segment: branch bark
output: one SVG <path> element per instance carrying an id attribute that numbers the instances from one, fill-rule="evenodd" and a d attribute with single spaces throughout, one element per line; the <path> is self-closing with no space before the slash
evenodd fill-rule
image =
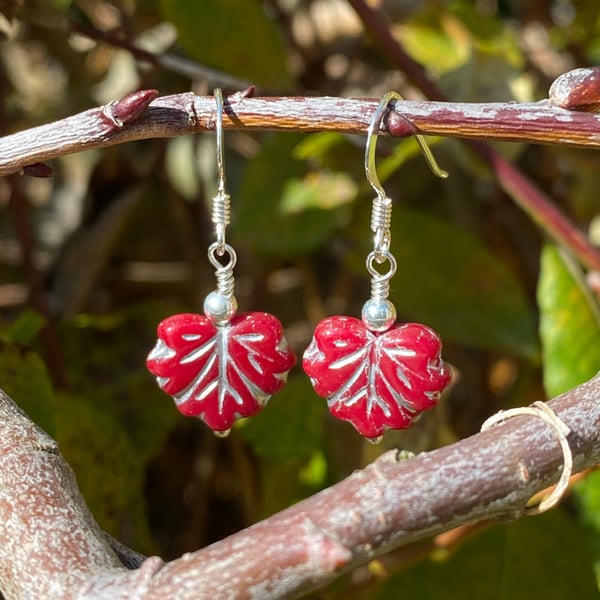
<path id="1" fill-rule="evenodd" d="M 561 449 L 553 431 L 539 419 L 521 416 L 454 444 L 400 462 L 394 450 L 334 486 L 228 538 L 166 564 L 156 557 L 149 558 L 135 571 L 126 571 L 83 504 L 70 470 L 56 449 L 56 444 L 26 417 L 5 394 L 0 393 L 0 586 L 7 599 L 32 597 L 129 599 L 142 597 L 148 600 L 176 597 L 182 599 L 260 598 L 265 599 L 292 598 L 330 582 L 341 573 L 397 547 L 461 525 L 485 519 L 513 519 L 520 516 L 528 498 L 558 480 L 562 459 Z M 568 439 L 574 458 L 574 468 L 577 472 L 600 462 L 600 375 L 548 403 L 571 431 Z"/>
<path id="2" fill-rule="evenodd" d="M 107 147 L 135 140 L 173 137 L 215 129 L 215 104 L 213 96 L 196 96 L 191 92 L 156 98 L 138 119 L 120 127 L 112 121 L 104 107 L 99 107 L 47 124 L 0 138 L 0 175 L 21 172 L 25 166 L 85 150 Z M 552 143 L 584 147 L 600 147 L 600 114 L 564 110 L 544 100 L 536 103 L 464 103 L 417 101 L 397 102 L 392 111 L 397 115 L 393 131 L 395 137 L 417 134 L 539 143 Z M 249 98 L 240 94 L 231 96 L 226 104 L 224 127 L 230 129 L 252 129 L 315 132 L 326 131 L 355 134 L 366 132 L 379 100 L 324 97 L 273 97 Z"/>

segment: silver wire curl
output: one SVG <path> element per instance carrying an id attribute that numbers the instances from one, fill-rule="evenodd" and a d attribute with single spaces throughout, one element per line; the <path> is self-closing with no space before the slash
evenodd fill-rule
<path id="1" fill-rule="evenodd" d="M 378 196 L 373 201 L 371 220 L 371 229 L 374 233 L 379 229 L 389 229 L 391 224 L 392 208 L 392 200 L 387 196 Z"/>
<path id="2" fill-rule="evenodd" d="M 217 282 L 217 287 L 216 291 L 220 294 L 229 299 L 233 297 L 234 289 L 234 276 L 233 271 L 237 261 L 237 256 L 235 250 L 229 244 L 225 244 L 222 253 L 220 249 L 218 242 L 213 242 L 208 250 L 208 259 L 215 268 L 215 274 Z M 223 264 L 218 258 L 229 254 L 229 260 Z"/>
<path id="3" fill-rule="evenodd" d="M 221 255 L 225 252 L 226 240 L 226 228 L 230 223 L 231 219 L 230 200 L 230 195 L 223 191 L 219 190 L 212 201 L 212 215 L 211 219 L 215 227 L 216 237 L 219 249 L 217 254 Z"/>
<path id="4" fill-rule="evenodd" d="M 367 257 L 366 261 L 366 267 L 371 277 L 371 298 L 374 300 L 386 300 L 389 295 L 390 281 L 396 272 L 397 268 L 397 263 L 395 258 L 389 251 L 384 255 L 382 261 L 376 251 L 372 251 Z M 387 272 L 381 273 L 375 268 L 374 263 L 380 264 L 386 260 L 390 263 Z"/>

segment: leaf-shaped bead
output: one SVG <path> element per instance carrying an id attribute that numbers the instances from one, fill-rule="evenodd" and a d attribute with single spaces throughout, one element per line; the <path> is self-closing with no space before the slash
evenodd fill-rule
<path id="1" fill-rule="evenodd" d="M 284 337 L 281 323 L 271 314 L 259 312 L 240 314 L 226 324 L 216 326 L 204 315 L 186 313 L 170 316 L 158 325 L 158 341 L 146 360 L 148 368 L 156 377 L 159 386 L 175 400 L 178 409 L 182 414 L 201 418 L 213 431 L 226 433 L 237 418 L 256 415 L 272 395 L 282 388 L 297 358 Z"/>
<path id="2" fill-rule="evenodd" d="M 423 325 L 412 323 L 398 324 L 382 333 L 371 332 L 358 318 L 337 316 L 325 319 L 318 324 L 311 343 L 304 353 L 303 367 L 310 378 L 317 394 L 327 399 L 330 412 L 337 418 L 351 422 L 360 434 L 369 439 L 379 438 L 387 429 L 403 429 L 412 425 L 423 411 L 434 407 L 451 378 L 450 370 L 441 358 L 441 340 L 433 330 Z"/>

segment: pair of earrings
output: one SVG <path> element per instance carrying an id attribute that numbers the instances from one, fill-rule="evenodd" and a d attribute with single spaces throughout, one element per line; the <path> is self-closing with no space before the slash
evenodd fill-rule
<path id="1" fill-rule="evenodd" d="M 361 319 L 336 315 L 319 322 L 303 358 L 303 367 L 318 395 L 327 399 L 329 410 L 337 418 L 348 421 L 368 440 L 377 441 L 387 429 L 403 429 L 413 424 L 421 412 L 434 406 L 450 379 L 450 371 L 441 358 L 441 339 L 430 327 L 413 323 L 396 324 L 396 309 L 388 298 L 390 281 L 398 267 L 390 249 L 390 230 L 392 202 L 383 189 L 375 171 L 375 145 L 381 122 L 391 102 L 400 97 L 392 91 L 381 100 L 368 129 L 365 157 L 366 176 L 376 193 L 372 208 L 371 228 L 374 234 L 374 248 L 365 261 L 371 280 L 371 298 L 363 305 Z M 265 406 L 270 397 L 284 386 L 289 371 L 296 363 L 296 356 L 285 339 L 281 322 L 271 314 L 259 312 L 237 314 L 233 272 L 236 262 L 236 253 L 226 240 L 226 228 L 230 221 L 230 198 L 225 189 L 223 134 L 223 97 L 220 89 L 215 91 L 218 188 L 212 203 L 212 221 L 215 226 L 216 240 L 209 246 L 208 257 L 215 270 L 217 289 L 206 296 L 203 314 L 178 314 L 163 320 L 158 327 L 158 340 L 147 359 L 147 365 L 161 389 L 172 396 L 181 414 L 200 418 L 219 435 L 226 435 L 237 418 L 253 416 Z M 416 137 L 436 175 L 444 177 L 421 138 Z"/>

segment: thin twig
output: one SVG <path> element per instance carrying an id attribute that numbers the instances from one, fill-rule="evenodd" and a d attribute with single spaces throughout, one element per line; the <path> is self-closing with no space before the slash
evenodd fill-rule
<path id="1" fill-rule="evenodd" d="M 22 171 L 25 166 L 81 151 L 111 146 L 134 140 L 175 137 L 214 129 L 215 103 L 213 96 L 197 96 L 189 92 L 155 99 L 140 117 L 120 127 L 107 116 L 106 107 L 98 107 L 61 120 L 0 138 L 0 176 Z M 434 135 L 593 147 L 600 147 L 600 114 L 570 111 L 556 107 L 545 101 L 534 103 L 453 103 L 402 101 L 395 104 L 393 111 L 397 116 L 391 128 L 395 136 L 409 136 L 415 133 Z M 224 128 L 313 132 L 366 133 L 379 100 L 326 97 L 283 97 L 239 98 L 234 94 L 225 105 Z"/>

